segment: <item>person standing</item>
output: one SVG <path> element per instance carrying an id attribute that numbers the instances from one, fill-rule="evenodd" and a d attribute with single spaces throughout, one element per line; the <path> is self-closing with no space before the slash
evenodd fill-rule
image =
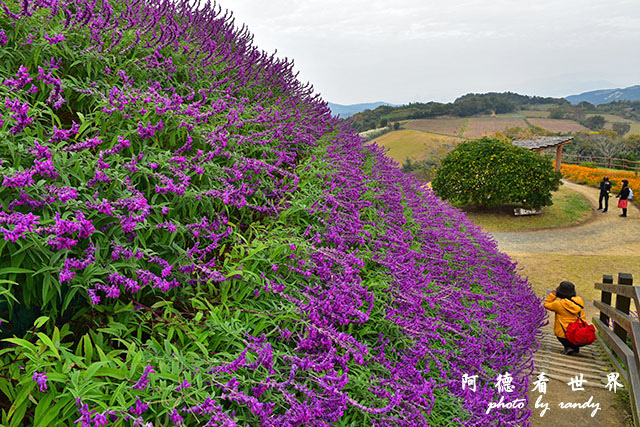
<path id="1" fill-rule="evenodd" d="M 619 194 L 615 197 L 619 198 L 618 207 L 622 209 L 622 214 L 618 215 L 621 217 L 627 217 L 627 210 L 629 193 L 630 193 L 628 184 L 628 180 L 624 179 L 622 182 L 622 187 Z"/>
<path id="2" fill-rule="evenodd" d="M 582 298 L 576 295 L 575 286 L 571 281 L 562 281 L 557 288 L 548 295 L 543 306 L 548 310 L 555 312 L 554 327 L 554 333 L 564 348 L 563 354 L 569 355 L 578 354 L 579 349 L 582 345 L 571 343 L 566 337 L 566 330 L 568 326 L 579 318 L 586 322 L 586 317 L 584 313 L 584 302 Z"/>
<path id="3" fill-rule="evenodd" d="M 608 201 L 611 189 L 611 183 L 606 175 L 600 183 L 599 207 L 598 210 L 603 210 L 602 214 L 608 212 Z M 603 199 L 604 201 L 604 211 L 603 208 Z"/>

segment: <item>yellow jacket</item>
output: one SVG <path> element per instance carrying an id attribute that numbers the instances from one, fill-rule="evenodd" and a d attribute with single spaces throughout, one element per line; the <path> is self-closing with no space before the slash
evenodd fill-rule
<path id="1" fill-rule="evenodd" d="M 584 311 L 585 310 L 567 298 L 558 298 L 551 292 L 544 303 L 544 307 L 549 310 L 555 312 L 554 334 L 558 337 L 565 338 L 565 333 L 562 328 L 566 329 L 568 325 L 576 321 L 580 312 L 582 318 L 586 323 L 586 317 Z M 584 307 L 584 303 L 581 297 L 576 296 L 571 298 L 574 301 Z"/>

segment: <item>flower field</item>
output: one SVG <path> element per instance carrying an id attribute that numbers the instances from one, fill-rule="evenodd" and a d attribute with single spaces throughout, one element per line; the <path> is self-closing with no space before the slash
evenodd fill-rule
<path id="1" fill-rule="evenodd" d="M 536 334 L 546 315 L 529 283 L 517 274 L 515 266 L 480 229 L 410 176 L 402 173 L 377 144 L 368 145 L 331 114 L 327 104 L 293 73 L 293 64 L 257 49 L 247 28 L 234 25 L 233 15 L 215 3 L 133 0 L 4 0 L 0 12 L 0 321 L 0 425 L 12 426 L 450 426 L 527 425 L 527 408 L 486 410 L 506 395 L 495 384 L 497 378 L 509 378 L 509 401 L 527 396 Z M 463 375 L 478 376 L 477 391 L 462 386 Z"/>
<path id="2" fill-rule="evenodd" d="M 640 188 L 640 177 L 636 176 L 633 172 L 623 171 L 616 171 L 593 168 L 586 167 L 575 165 L 561 164 L 561 173 L 563 177 L 579 184 L 589 185 L 598 189 L 604 176 L 608 176 L 612 184 L 612 194 L 618 194 L 622 186 L 621 181 L 624 179 L 628 180 L 630 188 L 635 191 Z"/>

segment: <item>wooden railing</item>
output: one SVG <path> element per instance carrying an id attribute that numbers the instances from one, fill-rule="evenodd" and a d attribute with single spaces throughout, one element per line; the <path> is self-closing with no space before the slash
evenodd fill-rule
<path id="1" fill-rule="evenodd" d="M 630 395 L 634 425 L 640 427 L 640 362 L 638 348 L 640 344 L 640 321 L 629 316 L 630 303 L 633 298 L 636 310 L 640 307 L 640 287 L 633 286 L 633 278 L 631 274 L 619 273 L 617 284 L 613 284 L 613 277 L 609 275 L 603 275 L 603 283 L 596 283 L 595 288 L 601 291 L 601 301 L 594 301 L 594 306 L 600 310 L 600 316 L 592 319 L 599 333 L 598 339 L 602 344 L 610 360 L 620 374 Z M 612 305 L 612 294 L 616 294 L 615 303 L 615 309 Z M 631 343 L 631 347 L 626 343 L 629 336 Z M 614 354 L 624 363 L 623 367 Z M 613 328 L 609 325 L 613 322 Z"/>
<path id="2" fill-rule="evenodd" d="M 634 171 L 636 175 L 640 169 L 640 161 L 633 161 L 625 159 L 615 158 L 611 158 L 599 156 L 573 155 L 564 153 L 561 161 L 567 164 L 579 164 L 585 162 L 593 162 L 599 167 Z"/>

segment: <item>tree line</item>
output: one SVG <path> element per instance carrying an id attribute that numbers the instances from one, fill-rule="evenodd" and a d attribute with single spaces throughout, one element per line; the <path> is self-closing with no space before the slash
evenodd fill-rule
<path id="1" fill-rule="evenodd" d="M 388 123 L 411 119 L 431 118 L 441 116 L 469 117 L 478 114 L 503 114 L 517 111 L 527 106 L 546 104 L 555 104 L 560 106 L 571 105 L 567 100 L 556 98 L 522 95 L 510 92 L 499 93 L 492 92 L 483 94 L 469 93 L 458 98 L 452 103 L 429 102 L 425 103 L 410 103 L 399 107 L 387 106 L 381 106 L 373 110 L 366 110 L 356 114 L 348 119 L 355 131 L 360 132 L 379 127 L 386 127 Z"/>
<path id="2" fill-rule="evenodd" d="M 592 130 L 596 131 L 604 128 L 606 121 L 600 114 L 612 114 L 626 119 L 640 121 L 640 101 L 616 101 L 596 106 L 585 101 L 573 106 L 567 100 L 560 98 L 530 96 L 509 92 L 499 93 L 492 92 L 483 94 L 472 93 L 461 96 L 451 103 L 430 102 L 426 103 L 410 103 L 399 107 L 387 106 L 381 106 L 373 110 L 366 110 L 356 114 L 347 120 L 355 131 L 360 132 L 386 126 L 393 122 L 396 130 L 399 126 L 394 123 L 402 120 L 431 118 L 442 116 L 467 117 L 479 114 L 502 114 L 514 112 L 536 105 L 553 105 L 549 110 L 549 118 L 574 120 Z M 613 124 L 615 131 L 621 136 L 629 131 L 624 122 Z"/>

